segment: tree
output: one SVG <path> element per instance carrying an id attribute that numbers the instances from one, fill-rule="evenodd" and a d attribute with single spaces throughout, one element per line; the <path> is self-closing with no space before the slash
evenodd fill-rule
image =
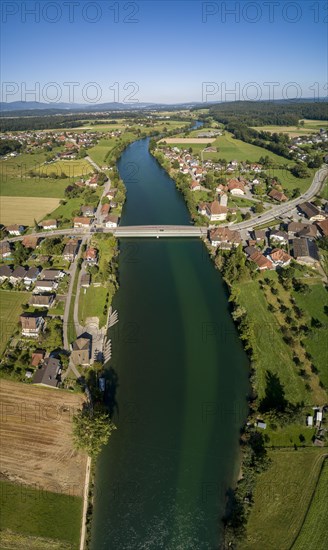
<path id="1" fill-rule="evenodd" d="M 254 212 L 257 213 L 261 213 L 265 210 L 264 209 L 263 203 L 256 203 L 255 207 L 254 208 Z"/>
<path id="2" fill-rule="evenodd" d="M 88 455 L 94 459 L 98 456 L 103 446 L 107 444 L 110 436 L 116 427 L 110 418 L 109 414 L 101 409 L 95 408 L 93 411 L 87 408 L 85 408 L 73 417 L 73 431 L 74 443 L 77 448 L 85 451 Z"/>

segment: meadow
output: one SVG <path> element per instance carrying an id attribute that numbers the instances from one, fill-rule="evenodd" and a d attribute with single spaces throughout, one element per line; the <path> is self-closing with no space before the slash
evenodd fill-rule
<path id="1" fill-rule="evenodd" d="M 303 120 L 304 125 L 292 126 L 284 126 L 268 125 L 264 126 L 254 127 L 255 130 L 260 131 L 264 131 L 274 133 L 284 133 L 288 134 L 291 138 L 306 135 L 317 133 L 319 132 L 320 128 L 327 128 L 328 124 L 328 120 L 317 121 L 319 120 Z"/>
<path id="2" fill-rule="evenodd" d="M 62 541 L 70 544 L 70 549 L 78 549 L 79 545 L 82 511 L 82 498 L 43 490 L 6 481 L 0 481 L 0 497 L 1 507 L 0 530 L 8 530 L 30 536 Z"/>
<path id="3" fill-rule="evenodd" d="M 271 463 L 268 469 L 257 476 L 254 498 L 254 503 L 251 509 L 247 527 L 247 535 L 246 540 L 241 541 L 238 547 L 242 550 L 257 550 L 262 547 L 268 550 L 290 550 L 288 549 L 298 550 L 318 547 L 299 546 L 294 548 L 293 543 L 299 532 L 311 501 L 321 469 L 323 459 L 327 450 L 314 447 L 296 450 L 276 450 L 268 452 Z M 324 536 L 325 529 L 322 524 L 319 532 Z M 324 508 L 324 500 L 321 500 L 321 508 Z M 326 547 L 319 546 L 320 550 Z"/>
<path id="4" fill-rule="evenodd" d="M 1 329 L 0 352 L 1 355 L 5 349 L 10 338 L 17 328 L 19 321 L 19 316 L 22 312 L 21 304 L 27 303 L 31 294 L 27 292 L 20 292 L 0 290 L 0 317 Z"/>
<path id="5" fill-rule="evenodd" d="M 94 169 L 88 161 L 83 159 L 71 160 L 61 160 L 53 162 L 49 164 L 43 165 L 38 168 L 37 172 L 41 174 L 47 174 L 49 175 L 53 173 L 59 178 L 63 173 L 69 178 L 77 178 L 81 176 L 86 179 L 88 175 L 94 173 Z"/>
<path id="6" fill-rule="evenodd" d="M 325 528 L 328 515 L 328 462 L 326 458 L 323 464 L 318 483 L 305 519 L 300 532 L 295 542 L 292 547 L 292 550 L 326 550 L 328 547 L 328 530 Z"/>
<path id="7" fill-rule="evenodd" d="M 21 224 L 25 226 L 34 225 L 34 220 L 39 221 L 59 206 L 59 199 L 55 198 L 25 197 L 14 197 L 2 196 L 0 203 L 0 223 L 4 225 L 17 224 Z"/>

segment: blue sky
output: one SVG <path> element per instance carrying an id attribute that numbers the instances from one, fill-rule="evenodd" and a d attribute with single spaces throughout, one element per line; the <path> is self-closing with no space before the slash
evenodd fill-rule
<path id="1" fill-rule="evenodd" d="M 238 99 L 267 99 L 274 92 L 274 98 L 301 96 L 308 97 L 327 95 L 327 43 L 325 19 L 327 15 L 324 2 L 301 0 L 295 2 L 275 0 L 210 2 L 190 1 L 142 1 L 131 2 L 63 0 L 28 2 L 2 0 L 1 9 L 1 26 L 2 100 L 73 101 L 85 103 L 112 101 L 129 102 L 133 100 L 155 102 L 214 101 Z"/>

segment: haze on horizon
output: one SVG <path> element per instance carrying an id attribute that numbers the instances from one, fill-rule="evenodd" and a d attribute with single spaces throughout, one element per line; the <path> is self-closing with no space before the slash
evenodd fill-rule
<path id="1" fill-rule="evenodd" d="M 220 2 L 182 1 L 93 2 L 57 0 L 53 2 L 1 2 L 1 51 L 2 78 L 1 101 L 69 102 L 95 104 L 113 101 L 127 103 L 141 102 L 162 103 L 272 99 L 301 97 L 314 98 L 326 96 L 327 60 L 323 54 L 327 49 L 327 36 L 325 30 L 326 13 L 322 2 L 312 3 L 302 0 L 297 2 L 233 1 Z"/>

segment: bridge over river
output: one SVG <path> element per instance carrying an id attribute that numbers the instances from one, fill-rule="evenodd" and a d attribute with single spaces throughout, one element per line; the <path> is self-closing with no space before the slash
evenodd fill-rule
<path id="1" fill-rule="evenodd" d="M 139 226 L 120 226 L 113 232 L 117 238 L 128 237 L 202 237 L 206 237 L 208 229 L 207 227 L 203 227 L 179 225 L 163 225 L 143 226 L 137 225 Z"/>

